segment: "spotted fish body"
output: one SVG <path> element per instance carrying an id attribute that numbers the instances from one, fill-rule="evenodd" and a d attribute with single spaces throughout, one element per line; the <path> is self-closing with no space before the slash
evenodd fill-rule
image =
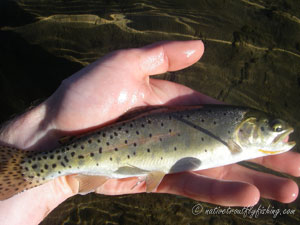
<path id="1" fill-rule="evenodd" d="M 217 106 L 209 105 L 207 106 L 172 107 L 157 107 L 133 118 L 110 125 L 80 136 L 56 149 L 44 152 L 28 152 L 9 147 L 0 147 L 0 199 L 4 200 L 22 191 L 39 185 L 60 176 L 78 174 L 82 177 L 117 178 L 136 177 L 146 177 L 147 191 L 153 191 L 159 184 L 165 174 L 191 170 L 191 171 L 205 169 L 229 164 L 248 159 L 266 155 L 266 151 L 276 154 L 291 149 L 295 143 L 280 140 L 281 149 L 276 149 L 275 145 L 270 149 L 262 144 L 248 140 L 265 135 L 262 131 L 253 125 L 253 117 L 257 122 L 263 113 L 247 108 L 221 105 Z M 287 136 L 293 130 L 285 124 L 284 130 L 279 134 Z M 96 186 L 88 190 L 78 190 L 83 192 L 95 190 Z M 83 178 L 78 180 L 83 182 Z"/>

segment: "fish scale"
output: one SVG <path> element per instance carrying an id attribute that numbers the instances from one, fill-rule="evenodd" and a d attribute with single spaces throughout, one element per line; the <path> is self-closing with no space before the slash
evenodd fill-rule
<path id="1" fill-rule="evenodd" d="M 268 118 L 269 122 L 274 120 L 262 112 L 248 108 L 222 105 L 207 105 L 205 106 L 166 107 L 157 107 L 133 117 L 82 135 L 68 141 L 58 148 L 44 152 L 29 152 L 9 147 L 1 146 L 0 185 L 0 200 L 6 199 L 23 190 L 37 186 L 57 177 L 62 176 L 78 174 L 79 192 L 88 192 L 94 190 L 109 178 L 145 177 L 147 191 L 153 191 L 159 184 L 165 174 L 192 170 L 200 170 L 225 165 L 243 160 L 262 156 L 267 153 L 257 151 L 258 149 L 271 150 L 267 148 L 271 143 L 250 143 L 249 139 L 253 139 L 254 127 L 256 137 L 266 138 L 272 135 L 286 135 L 286 133 L 269 131 L 273 128 L 265 127 L 269 133 L 264 136 L 261 130 L 256 128 L 268 125 L 254 123 L 261 123 L 261 118 Z M 284 144 L 280 142 L 284 151 L 291 149 L 296 144 L 289 142 Z M 284 131 L 292 132 L 290 127 L 283 120 L 282 123 L 285 127 Z"/>

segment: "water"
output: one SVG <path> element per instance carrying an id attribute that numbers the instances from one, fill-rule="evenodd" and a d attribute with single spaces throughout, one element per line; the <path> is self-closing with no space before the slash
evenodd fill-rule
<path id="1" fill-rule="evenodd" d="M 262 1 L 258 0 L 224 1 L 193 1 L 189 0 L 181 1 L 86 1 L 81 0 L 71 1 L 41 1 L 35 0 L 11 1 L 5 0 L 0 2 L 0 97 L 0 121 L 6 121 L 13 115 L 21 113 L 31 105 L 41 101 L 54 92 L 62 80 L 86 65 L 111 51 L 122 48 L 139 47 L 159 40 L 178 40 L 203 39 L 206 48 L 203 58 L 193 66 L 184 70 L 161 75 L 158 77 L 180 83 L 230 104 L 249 106 L 263 110 L 285 119 L 295 127 L 295 133 L 290 137 L 300 143 L 300 41 L 300 7 L 297 0 Z M 277 209 L 296 209 L 295 215 L 282 215 L 275 218 L 270 215 L 260 215 L 258 219 L 236 215 L 192 215 L 192 209 L 198 202 L 177 196 L 158 194 L 144 194 L 112 197 L 90 194 L 86 196 L 76 196 L 66 201 L 50 214 L 41 224 L 208 224 L 258 224 L 287 224 L 298 224 L 300 219 L 299 212 L 300 205 L 299 198 L 293 203 L 285 204 L 262 199 L 256 208 L 260 205 L 266 207 L 270 205 Z M 214 205 L 201 203 L 204 209 L 215 209 Z M 299 184 L 299 179 L 292 178 Z"/>

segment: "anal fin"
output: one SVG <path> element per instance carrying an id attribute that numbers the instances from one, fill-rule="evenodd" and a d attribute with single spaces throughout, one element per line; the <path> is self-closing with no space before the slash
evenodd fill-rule
<path id="1" fill-rule="evenodd" d="M 79 183 L 78 190 L 79 193 L 82 194 L 86 194 L 94 191 L 99 187 L 105 183 L 109 178 L 109 177 L 104 176 L 100 176 L 82 175 L 76 175 L 75 178 Z"/>

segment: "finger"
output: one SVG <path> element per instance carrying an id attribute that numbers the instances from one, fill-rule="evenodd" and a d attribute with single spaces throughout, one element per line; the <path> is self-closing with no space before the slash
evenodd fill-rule
<path id="1" fill-rule="evenodd" d="M 69 197 L 75 194 L 75 193 L 70 187 L 75 185 L 69 183 L 68 179 L 65 177 L 60 177 L 45 184 L 26 191 L 12 197 L 4 201 L 0 201 L 0 224 L 38 224 L 45 218 L 48 213 Z"/>
<path id="2" fill-rule="evenodd" d="M 246 183 L 233 181 L 226 181 L 218 180 L 198 175 L 190 172 L 185 172 L 187 173 L 172 174 L 165 177 L 159 187 L 157 192 L 164 193 L 169 193 L 188 197 L 196 200 L 224 206 L 250 206 L 255 205 L 258 201 L 260 196 L 259 192 L 255 186 Z"/>
<path id="3" fill-rule="evenodd" d="M 169 71 L 173 71 L 177 70 L 182 69 L 191 65 L 200 59 L 203 54 L 204 50 L 204 46 L 202 41 L 198 40 L 192 40 L 190 41 L 177 41 L 163 42 L 157 43 L 141 48 L 139 63 L 140 73 L 142 75 L 151 75 L 160 74 Z"/>
<path id="4" fill-rule="evenodd" d="M 300 176 L 300 154 L 298 153 L 289 151 L 285 153 L 271 156 L 262 157 L 250 160 L 249 161 L 256 163 L 274 170 L 277 171 L 282 172 L 298 177 Z"/>
<path id="5" fill-rule="evenodd" d="M 239 181 L 248 183 L 256 186 L 259 190 L 262 197 L 279 201 L 284 203 L 288 203 L 293 201 L 297 198 L 298 194 L 298 188 L 297 184 L 293 181 L 289 179 L 280 177 L 249 169 L 236 164 L 233 165 L 210 169 L 206 170 L 198 171 L 196 173 L 212 177 L 219 179 Z"/>
<path id="6" fill-rule="evenodd" d="M 150 79 L 151 96 L 156 96 L 156 98 L 147 98 L 148 102 L 146 104 L 152 105 L 153 104 L 181 105 L 214 104 L 225 104 L 215 99 L 193 90 L 183 85 L 175 83 L 169 81 L 154 79 Z"/>
<path id="7" fill-rule="evenodd" d="M 185 173 L 171 174 L 165 176 L 163 180 L 156 191 L 159 193 L 169 193 L 188 197 L 197 200 L 225 206 L 246 206 L 255 205 L 259 199 L 259 193 L 256 187 L 249 184 L 239 182 L 225 181 L 217 180 L 201 176 L 188 172 Z M 115 195 L 146 192 L 146 187 L 144 182 L 136 186 L 136 182 L 140 181 L 136 178 L 127 178 L 125 179 L 110 179 L 105 184 L 98 188 L 96 192 L 99 193 L 109 195 Z"/>

